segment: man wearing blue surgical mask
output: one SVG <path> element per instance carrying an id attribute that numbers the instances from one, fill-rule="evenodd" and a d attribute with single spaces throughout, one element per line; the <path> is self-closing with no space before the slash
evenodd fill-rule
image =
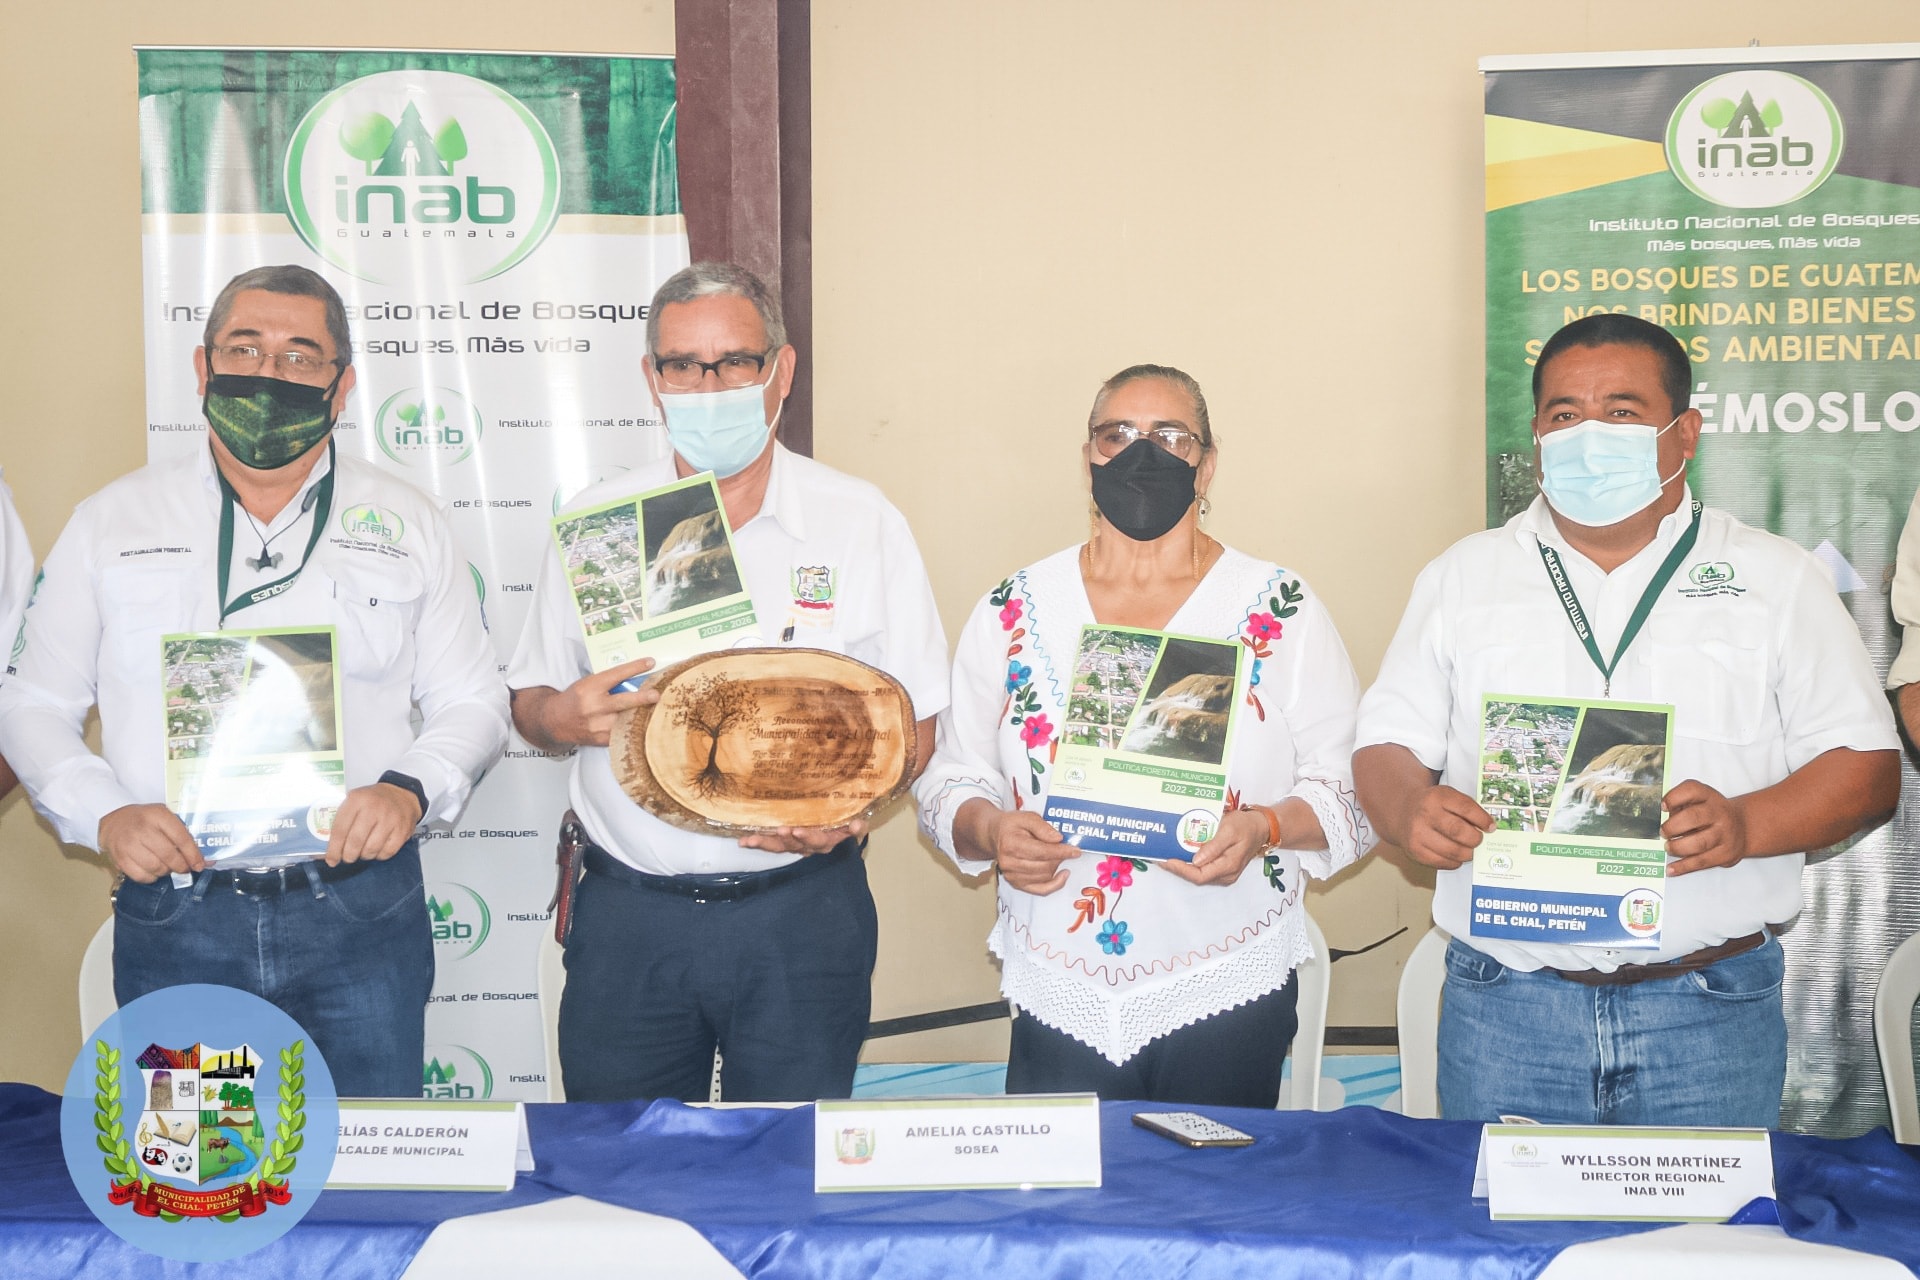
<path id="1" fill-rule="evenodd" d="M 692 832 L 661 822 L 629 799 L 613 775 L 605 746 L 620 711 L 659 700 L 656 690 L 613 691 L 653 667 L 647 658 L 593 674 L 558 554 L 547 544 L 534 601 L 508 674 L 515 724 L 541 750 L 575 750 L 569 798 L 587 846 L 569 938 L 559 1044 L 567 1096 L 579 1100 L 649 1097 L 708 1098 L 715 1049 L 723 1059 L 721 1086 L 727 1100 L 799 1100 L 848 1095 L 869 1012 L 878 923 L 863 864 L 866 823 L 830 829 L 782 829 L 737 840 Z M 665 281 L 650 307 L 645 378 L 665 421 L 671 455 L 578 493 L 562 512 L 590 509 L 705 470 L 713 473 L 764 643 L 831 649 L 887 671 L 907 689 L 919 718 L 916 777 L 932 751 L 934 718 L 948 703 L 947 646 L 922 562 L 906 521 L 875 487 L 784 448 L 774 433 L 796 369 L 777 300 L 761 279 L 731 263 L 696 263 Z"/>
<path id="2" fill-rule="evenodd" d="M 1798 912 L 1805 851 L 1829 846 L 1890 817 L 1898 798 L 1897 740 L 1857 630 L 1819 564 L 1805 549 L 1696 502 L 1684 476 L 1701 434 L 1685 349 L 1668 331 L 1631 316 L 1604 313 L 1570 323 L 1544 345 L 1533 370 L 1539 499 L 1504 526 L 1464 538 L 1422 572 L 1375 684 L 1362 699 L 1354 765 L 1358 797 L 1381 835 L 1436 872 L 1434 920 L 1449 933 L 1437 1079 L 1443 1117 L 1487 1121 L 1512 1113 L 1550 1123 L 1775 1126 L 1787 1060 L 1779 931 Z M 1629 800 L 1653 860 L 1653 877 L 1582 881 L 1591 902 L 1555 888 L 1553 871 L 1519 891 L 1498 888 L 1512 861 L 1474 855 L 1493 829 L 1563 833 L 1560 863 L 1596 813 L 1625 832 Z M 1558 773 L 1493 754 L 1511 724 L 1487 699 L 1533 704 L 1518 753 L 1561 759 Z M 1557 699 L 1568 722 L 1614 733 L 1583 762 L 1581 727 L 1556 748 L 1545 725 Z M 1624 735 L 1651 715 L 1669 737 Z M 1521 802 L 1512 779 L 1535 771 Z"/>

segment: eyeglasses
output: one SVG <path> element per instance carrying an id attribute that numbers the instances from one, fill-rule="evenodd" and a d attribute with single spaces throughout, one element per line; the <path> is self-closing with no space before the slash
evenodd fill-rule
<path id="1" fill-rule="evenodd" d="M 771 350 L 760 354 L 734 353 L 711 362 L 682 357 L 656 359 L 655 368 L 663 384 L 670 388 L 683 391 L 697 390 L 703 385 L 706 373 L 713 373 L 724 388 L 734 389 L 750 385 L 758 381 L 768 359 L 773 354 Z"/>
<path id="2" fill-rule="evenodd" d="M 270 362 L 279 373 L 293 379 L 310 378 L 322 374 L 340 362 L 323 359 L 314 352 L 291 350 L 270 354 L 255 346 L 243 344 L 216 346 L 210 349 L 230 368 L 237 367 L 256 372 Z"/>
<path id="3" fill-rule="evenodd" d="M 1198 434 L 1180 427 L 1162 426 L 1143 431 L 1131 423 L 1105 423 L 1091 430 L 1090 438 L 1103 457 L 1113 458 L 1140 439 L 1150 439 L 1161 448 L 1181 459 L 1190 461 L 1204 450 L 1205 444 Z"/>

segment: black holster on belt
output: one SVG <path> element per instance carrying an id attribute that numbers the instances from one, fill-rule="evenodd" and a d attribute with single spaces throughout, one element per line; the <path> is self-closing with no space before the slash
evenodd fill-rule
<path id="1" fill-rule="evenodd" d="M 565 813 L 560 827 L 556 851 L 556 886 L 548 909 L 553 921 L 555 939 L 565 948 L 569 940 L 576 894 L 582 876 L 585 852 L 589 842 L 575 812 L 570 809 Z"/>

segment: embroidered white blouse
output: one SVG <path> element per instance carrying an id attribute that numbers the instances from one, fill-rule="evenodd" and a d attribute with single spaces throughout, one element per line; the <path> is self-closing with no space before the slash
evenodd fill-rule
<path id="1" fill-rule="evenodd" d="M 1253 658 L 1228 771 L 1229 805 L 1302 798 L 1316 813 L 1329 847 L 1320 851 L 1279 850 L 1254 860 L 1231 885 L 1192 885 L 1147 862 L 1088 854 L 1068 862 L 1069 884 L 1051 895 L 1036 896 L 999 882 L 997 918 L 987 945 L 1002 962 L 1002 991 L 1015 1007 L 1122 1063 L 1159 1036 L 1279 989 L 1309 952 L 1301 904 L 1302 872 L 1324 878 L 1367 852 L 1376 841 L 1353 794 L 1351 759 L 1359 688 L 1354 670 L 1328 613 L 1297 576 L 1227 548 L 1164 630 L 1240 639 Z M 1081 629 L 1094 620 L 1074 546 L 1014 574 L 979 603 L 962 632 L 954 665 L 952 704 L 939 718 L 936 754 L 915 788 L 922 827 L 967 875 L 984 874 L 992 864 L 958 856 L 953 839 L 954 815 L 967 800 L 983 797 L 1001 809 L 1042 808 Z"/>

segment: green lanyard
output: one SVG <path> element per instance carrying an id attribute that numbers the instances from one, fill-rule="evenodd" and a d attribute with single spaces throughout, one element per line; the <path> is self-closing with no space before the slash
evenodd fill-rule
<path id="1" fill-rule="evenodd" d="M 233 547 L 235 524 L 234 508 L 240 503 L 237 495 L 216 463 L 215 470 L 223 495 L 218 548 L 217 583 L 220 608 L 220 628 L 224 630 L 227 618 L 232 614 L 280 594 L 289 589 L 308 563 L 324 532 L 329 518 L 335 478 L 337 470 L 334 446 L 330 441 L 327 472 L 317 484 L 312 529 L 299 565 L 290 573 L 272 582 L 244 592 L 237 598 L 229 600 L 230 565 Z"/>
<path id="2" fill-rule="evenodd" d="M 1611 675 L 1650 614 L 1658 598 L 1696 542 L 1701 520 L 1702 503 L 1697 500 L 1692 505 L 1691 522 L 1661 565 L 1639 600 L 1622 633 L 1611 662 L 1604 661 L 1584 611 L 1568 580 L 1558 553 L 1543 542 L 1538 543 L 1540 554 L 1553 588 L 1571 624 L 1593 663 L 1603 676 L 1603 697 L 1610 697 Z"/>

